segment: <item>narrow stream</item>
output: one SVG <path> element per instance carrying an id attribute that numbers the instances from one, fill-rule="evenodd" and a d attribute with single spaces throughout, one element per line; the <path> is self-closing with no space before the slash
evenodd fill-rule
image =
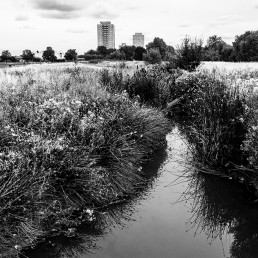
<path id="1" fill-rule="evenodd" d="M 144 168 L 148 175 L 148 182 L 140 194 L 133 199 L 100 212 L 96 215 L 96 219 L 92 224 L 80 226 L 75 237 L 56 237 L 46 241 L 33 250 L 26 251 L 23 255 L 29 257 L 46 258 L 50 257 L 107 258 L 132 258 L 159 258 L 163 257 L 184 258 L 257 257 L 258 249 L 258 208 L 253 204 L 247 204 L 248 196 L 242 185 L 231 181 L 210 176 L 198 175 L 190 164 L 190 159 L 184 139 L 175 128 L 167 137 L 167 146 L 158 152 L 154 158 Z"/>

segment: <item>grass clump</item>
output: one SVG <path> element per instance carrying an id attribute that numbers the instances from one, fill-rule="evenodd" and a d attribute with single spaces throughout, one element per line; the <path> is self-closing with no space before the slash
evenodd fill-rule
<path id="1" fill-rule="evenodd" d="M 202 164 L 216 170 L 228 171 L 232 164 L 246 164 L 246 157 L 240 148 L 248 129 L 247 125 L 250 115 L 246 108 L 246 101 L 245 97 L 241 92 L 239 87 L 229 86 L 225 79 L 219 76 L 215 73 L 211 73 L 204 71 L 199 71 L 179 78 L 176 83 L 183 86 L 190 83 L 192 86 L 191 94 L 184 99 L 183 108 L 186 115 L 183 126 L 188 135 L 189 141 L 194 145 L 193 150 L 198 161 Z"/>
<path id="2" fill-rule="evenodd" d="M 126 93 L 114 94 L 102 89 L 98 84 L 97 73 L 82 66 L 61 65 L 57 66 L 36 66 L 19 69 L 10 69 L 2 70 L 0 75 L 2 80 L 0 88 L 1 99 L 0 152 L 1 157 L 0 166 L 0 199 L 1 205 L 0 214 L 2 218 L 0 236 L 2 252 L 10 250 L 16 253 L 23 247 L 31 245 L 43 236 L 64 232 L 77 225 L 83 220 L 94 220 L 94 209 L 111 203 L 130 195 L 141 180 L 140 165 L 153 150 L 164 144 L 166 134 L 169 130 L 169 124 L 162 114 L 156 110 L 142 106 L 136 101 L 131 101 Z"/>

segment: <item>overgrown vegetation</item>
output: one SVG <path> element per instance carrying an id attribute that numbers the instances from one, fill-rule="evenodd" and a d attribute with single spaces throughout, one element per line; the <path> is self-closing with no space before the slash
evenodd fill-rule
<path id="1" fill-rule="evenodd" d="M 83 220 L 94 221 L 94 209 L 118 201 L 136 190 L 135 186 L 141 182 L 141 164 L 153 150 L 164 144 L 165 136 L 169 129 L 169 124 L 162 114 L 156 110 L 142 106 L 135 100 L 130 100 L 125 92 L 121 94 L 112 94 L 100 88 L 97 81 L 97 72 L 79 66 L 73 67 L 68 65 L 56 66 L 49 66 L 32 67 L 1 70 L 1 97 L 0 154 L 1 188 L 0 195 L 1 207 L 0 211 L 1 221 L 0 239 L 1 243 L 1 252 L 11 250 L 15 253 L 25 246 L 33 244 L 41 237 L 58 232 L 64 232 L 68 234 Z"/>
<path id="2" fill-rule="evenodd" d="M 226 82 L 226 78 L 221 77 L 215 73 L 208 73 L 207 70 L 188 74 L 178 79 L 177 84 L 182 86 L 190 84 L 193 90 L 190 96 L 186 96 L 183 106 L 185 114 L 184 127 L 190 141 L 194 147 L 195 156 L 201 164 L 208 166 L 212 169 L 227 171 L 232 164 L 246 164 L 245 157 L 241 149 L 241 145 L 247 132 L 247 124 L 249 120 L 249 113 L 247 109 L 245 96 L 242 95 L 238 86 Z"/>
<path id="3" fill-rule="evenodd" d="M 180 70 L 173 70 L 168 73 L 165 69 L 160 66 L 151 66 L 142 70 L 136 71 L 133 76 L 125 76 L 121 70 L 113 71 L 106 70 L 102 71 L 100 77 L 101 83 L 108 91 L 117 93 L 126 91 L 131 99 L 136 99 L 141 103 L 157 107 L 171 116 L 172 120 L 177 121 L 182 131 L 186 134 L 197 166 L 203 171 L 209 173 L 218 174 L 242 181 L 251 182 L 256 181 L 257 168 L 258 164 L 257 159 L 257 101 L 257 74 L 255 71 L 229 72 L 214 70 L 206 70 L 200 69 L 194 72 L 188 72 Z"/>
<path id="4" fill-rule="evenodd" d="M 257 115 L 257 71 L 244 70 L 240 71 L 212 70 L 205 70 L 201 69 L 198 71 L 184 74 L 176 80 L 177 88 L 191 87 L 191 91 L 185 96 L 174 111 L 173 116 L 178 122 L 182 131 L 186 134 L 191 148 L 196 166 L 205 173 L 218 174 L 223 177 L 227 177 L 252 186 L 257 193 Z"/>
<path id="5" fill-rule="evenodd" d="M 183 72 L 179 70 L 175 70 L 174 69 L 172 73 L 168 73 L 165 68 L 158 65 L 154 65 L 149 67 L 145 69 L 136 70 L 132 76 L 125 74 L 122 69 L 112 70 L 105 69 L 100 72 L 100 84 L 108 91 L 112 93 L 119 93 L 124 92 L 128 93 L 129 97 L 138 101 L 142 104 L 145 104 L 149 106 L 153 106 L 157 108 L 162 109 L 166 108 L 168 103 L 169 103 L 178 97 L 180 97 L 185 93 L 186 89 L 178 88 L 175 83 L 177 79 Z"/>
<path id="6" fill-rule="evenodd" d="M 169 123 L 161 111 L 175 122 L 186 135 L 197 167 L 203 172 L 216 174 L 251 184 L 256 188 L 258 162 L 257 148 L 258 144 L 257 103 L 257 71 L 230 72 L 200 69 L 192 73 L 174 68 L 168 72 L 163 66 L 153 65 L 130 74 L 122 65 L 119 70 L 105 69 L 101 71 L 89 70 L 82 66 L 74 66 L 64 64 L 60 66 L 38 66 L 23 68 L 11 68 L 1 70 L 1 95 L 0 156 L 1 185 L 0 196 L 1 205 L 0 214 L 2 218 L 0 236 L 3 250 L 19 251 L 21 247 L 33 244 L 40 237 L 57 232 L 71 233 L 74 227 L 84 220 L 94 220 L 94 209 L 119 201 L 134 192 L 141 181 L 141 164 L 153 150 L 162 145 L 169 130 Z"/>

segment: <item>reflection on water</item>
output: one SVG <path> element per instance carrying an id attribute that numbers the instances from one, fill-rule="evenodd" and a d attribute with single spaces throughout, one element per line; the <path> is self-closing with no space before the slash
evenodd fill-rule
<path id="1" fill-rule="evenodd" d="M 152 161 L 148 162 L 144 169 L 148 179 L 137 195 L 125 202 L 96 212 L 96 218 L 93 223 L 82 225 L 77 231 L 75 237 L 60 236 L 48 239 L 33 250 L 27 250 L 23 255 L 40 258 L 61 257 L 77 257 L 82 258 L 87 257 L 98 258 L 103 257 L 107 258 L 122 257 L 154 257 L 189 257 L 194 258 L 209 257 L 233 257 L 238 258 L 257 257 L 258 249 L 258 208 L 253 204 L 248 204 L 249 197 L 248 192 L 242 185 L 231 181 L 197 173 L 194 168 L 189 165 L 189 157 L 185 142 L 175 129 L 168 137 L 168 146 L 158 151 Z"/>
<path id="2" fill-rule="evenodd" d="M 211 241 L 217 238 L 221 239 L 226 234 L 232 234 L 234 239 L 231 245 L 230 250 L 231 257 L 238 258 L 253 257 L 257 257 L 258 249 L 258 207 L 253 203 L 248 203 L 251 197 L 249 192 L 243 185 L 231 181 L 210 176 L 196 175 L 191 183 L 191 189 L 188 194 L 189 198 L 191 195 L 193 199 L 192 208 L 192 216 L 188 222 L 188 226 L 195 229 L 197 232 L 205 234 Z"/>

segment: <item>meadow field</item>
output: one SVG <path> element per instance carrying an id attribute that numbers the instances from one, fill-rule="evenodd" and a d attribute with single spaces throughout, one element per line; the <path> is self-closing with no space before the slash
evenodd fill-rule
<path id="1" fill-rule="evenodd" d="M 202 62 L 199 68 L 200 69 L 215 69 L 229 71 L 245 71 L 245 70 L 258 71 L 258 63 L 256 62 L 217 62 L 204 62 L 206 61 Z"/>
<path id="2" fill-rule="evenodd" d="M 0 176 L 1 228 L 0 232 L 1 252 L 17 253 L 24 247 L 34 245 L 49 235 L 60 234 L 72 235 L 75 227 L 84 221 L 94 222 L 94 212 L 99 208 L 123 201 L 137 191 L 138 187 L 143 181 L 141 167 L 154 150 L 164 145 L 166 135 L 171 129 L 171 125 L 177 125 L 179 129 L 186 137 L 198 172 L 214 174 L 252 186 L 257 194 L 258 144 L 258 64 L 204 63 L 194 73 L 176 69 L 169 72 L 160 65 L 148 66 L 142 63 L 130 64 L 121 62 L 114 64 L 103 63 L 100 68 L 83 63 L 41 64 L 4 68 L 0 69 L 0 114 L 1 118 L 0 131 Z"/>

